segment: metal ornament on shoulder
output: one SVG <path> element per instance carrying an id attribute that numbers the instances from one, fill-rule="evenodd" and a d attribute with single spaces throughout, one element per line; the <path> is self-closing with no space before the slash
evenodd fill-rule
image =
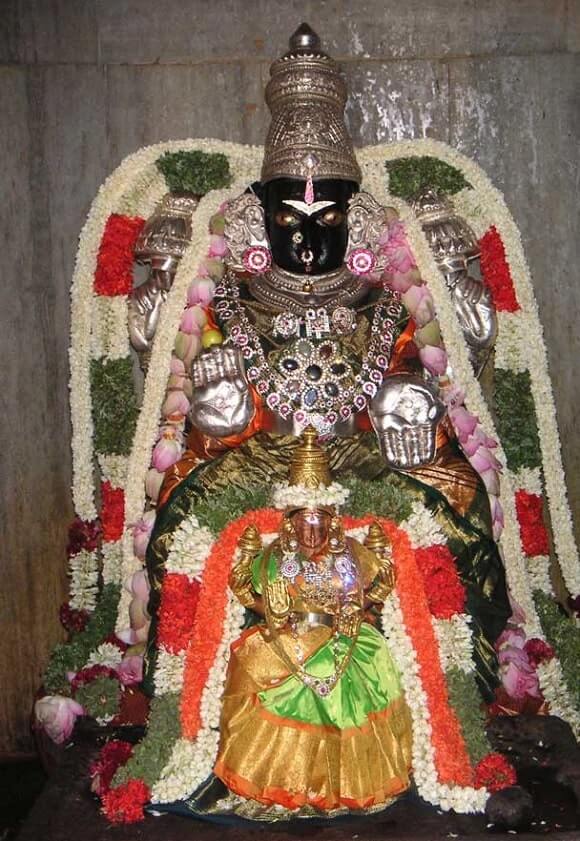
<path id="1" fill-rule="evenodd" d="M 445 408 L 434 386 L 414 376 L 401 374 L 388 377 L 369 405 L 370 420 L 378 439 L 382 455 L 390 466 L 401 469 L 410 469 L 432 462 L 436 454 L 436 441 L 438 425 L 445 412 Z"/>
<path id="2" fill-rule="evenodd" d="M 144 226 L 137 240 L 134 253 L 135 259 L 138 263 L 149 267 L 149 275 L 146 281 L 131 291 L 128 304 L 128 326 L 131 345 L 139 353 L 142 369 L 147 370 L 152 342 L 157 328 L 162 307 L 171 288 L 179 263 L 191 240 L 192 232 L 192 218 L 199 202 L 199 196 L 189 193 L 167 193 Z"/>
<path id="3" fill-rule="evenodd" d="M 235 271 L 243 272 L 247 271 L 243 257 L 247 249 L 254 246 L 269 248 L 266 232 L 264 207 L 255 193 L 249 192 L 241 195 L 227 204 L 225 215 L 225 223 L 224 236 L 228 250 L 226 261 L 229 267 Z"/>

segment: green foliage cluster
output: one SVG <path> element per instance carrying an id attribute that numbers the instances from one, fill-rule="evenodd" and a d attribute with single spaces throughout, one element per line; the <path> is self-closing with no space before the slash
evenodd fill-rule
<path id="1" fill-rule="evenodd" d="M 80 687 L 75 694 L 75 700 L 82 705 L 87 715 L 97 719 L 107 719 L 117 714 L 119 710 L 121 698 L 121 689 L 119 681 L 112 677 L 100 677 Z"/>
<path id="2" fill-rule="evenodd" d="M 354 477 L 350 477 L 340 482 L 352 492 L 346 504 L 346 511 L 354 517 L 362 517 L 369 514 L 384 517 L 400 523 L 407 519 L 412 513 L 412 504 L 407 494 L 401 493 L 398 477 L 392 473 L 375 481 L 364 480 Z"/>
<path id="3" fill-rule="evenodd" d="M 547 640 L 553 648 L 560 662 L 565 682 L 576 710 L 580 711 L 580 679 L 578 670 L 580 662 L 580 630 L 564 612 L 553 598 L 540 590 L 534 590 L 534 599 L 543 632 Z"/>
<path id="4" fill-rule="evenodd" d="M 109 636 L 114 631 L 118 604 L 120 596 L 120 587 L 116 584 L 109 583 L 104 586 L 97 605 L 84 630 L 72 636 L 69 642 L 57 645 L 54 650 L 44 676 L 44 684 L 47 694 L 70 695 L 70 685 L 66 676 L 69 671 L 75 672 L 84 667 L 91 652 Z"/>
<path id="5" fill-rule="evenodd" d="M 180 716 L 179 703 L 180 695 L 176 693 L 170 693 L 158 697 L 152 700 L 146 737 L 135 747 L 133 754 L 125 766 L 119 768 L 113 779 L 114 788 L 132 779 L 141 779 L 151 788 L 158 779 L 163 769 L 169 760 L 174 744 L 180 736 Z"/>
<path id="6" fill-rule="evenodd" d="M 91 376 L 92 410 L 94 430 L 94 444 L 96 452 L 104 454 L 129 455 L 131 448 L 139 411 L 134 390 L 131 357 L 117 359 L 97 359 L 91 361 Z"/>
<path id="7" fill-rule="evenodd" d="M 464 188 L 470 186 L 460 171 L 441 160 L 431 156 L 415 156 L 406 158 L 400 158 L 384 163 L 389 175 L 389 191 L 394 195 L 408 201 L 419 191 L 430 188 L 447 195 L 452 195 Z"/>
<path id="8" fill-rule="evenodd" d="M 482 699 L 477 687 L 473 674 L 466 674 L 455 666 L 445 671 L 450 703 L 458 718 L 467 749 L 472 765 L 476 765 L 491 750 L 485 730 L 486 716 L 482 706 Z"/>
<path id="9" fill-rule="evenodd" d="M 168 189 L 172 192 L 186 191 L 198 195 L 204 195 L 212 190 L 228 187 L 232 179 L 227 157 L 221 153 L 207 153 L 196 150 L 192 151 L 166 152 L 156 161 L 156 166 L 165 178 Z"/>
<path id="10" fill-rule="evenodd" d="M 498 432 L 505 451 L 508 468 L 515 471 L 523 467 L 532 468 L 541 466 L 541 455 L 534 401 L 531 389 L 530 375 L 528 371 L 517 372 L 501 369 L 495 371 L 494 400 Z"/>
<path id="11" fill-rule="evenodd" d="M 248 511 L 270 506 L 270 488 L 263 486 L 249 490 L 239 489 L 234 486 L 230 486 L 221 494 L 200 500 L 193 510 L 201 525 L 209 528 L 213 534 L 220 534 L 225 527 Z"/>

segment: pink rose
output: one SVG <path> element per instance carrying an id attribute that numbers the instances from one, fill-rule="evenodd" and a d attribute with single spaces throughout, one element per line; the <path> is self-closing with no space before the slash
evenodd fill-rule
<path id="1" fill-rule="evenodd" d="M 36 720 L 49 737 L 57 744 L 62 744 L 70 737 L 77 717 L 84 714 L 84 708 L 73 699 L 62 696 L 46 696 L 37 701 L 34 708 Z"/>
<path id="2" fill-rule="evenodd" d="M 167 469 L 178 461 L 181 455 L 182 448 L 181 437 L 173 427 L 165 427 L 158 442 L 153 450 L 152 459 L 152 466 L 163 474 Z"/>
<path id="3" fill-rule="evenodd" d="M 135 555 L 141 560 L 144 560 L 147 547 L 155 519 L 155 511 L 148 511 L 143 516 L 133 527 L 133 546 Z"/>
<path id="4" fill-rule="evenodd" d="M 422 363 L 428 371 L 434 375 L 440 376 L 445 373 L 447 366 L 447 354 L 442 348 L 428 345 L 418 351 Z"/>
<path id="5" fill-rule="evenodd" d="M 147 496 L 154 501 L 158 499 L 161 487 L 164 480 L 164 473 L 152 468 L 147 473 L 145 483 L 145 488 Z"/>
<path id="6" fill-rule="evenodd" d="M 117 674 L 122 685 L 129 686 L 137 684 L 141 682 L 143 678 L 143 656 L 137 655 L 126 655 L 116 669 Z"/>
<path id="7" fill-rule="evenodd" d="M 222 258 L 226 255 L 227 251 L 226 241 L 224 237 L 219 235 L 210 235 L 210 241 L 209 256 L 212 257 Z"/>
<path id="8" fill-rule="evenodd" d="M 215 285 L 212 279 L 197 279 L 193 281 L 189 288 L 187 301 L 190 306 L 194 306 L 200 304 L 205 307 L 207 307 L 213 298 L 215 291 Z"/>
<path id="9" fill-rule="evenodd" d="M 411 286 L 402 296 L 402 300 L 408 310 L 415 320 L 418 326 L 423 326 L 427 324 L 435 318 L 435 311 L 432 297 L 425 284 Z"/>

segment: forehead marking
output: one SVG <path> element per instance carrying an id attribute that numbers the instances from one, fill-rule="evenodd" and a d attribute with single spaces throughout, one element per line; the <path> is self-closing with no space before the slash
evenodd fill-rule
<path id="1" fill-rule="evenodd" d="M 311 216 L 319 211 L 335 205 L 335 201 L 318 201 L 309 205 L 300 200 L 283 200 L 283 204 L 287 205 L 307 216 Z"/>

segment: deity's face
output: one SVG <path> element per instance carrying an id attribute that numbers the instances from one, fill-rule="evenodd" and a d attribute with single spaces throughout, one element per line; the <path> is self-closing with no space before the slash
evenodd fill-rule
<path id="1" fill-rule="evenodd" d="M 271 181 L 261 188 L 261 197 L 265 212 L 266 229 L 274 263 L 287 271 L 299 274 L 322 274 L 338 269 L 343 263 L 348 241 L 347 218 L 348 200 L 359 190 L 356 182 L 328 179 L 314 181 L 314 201 L 309 206 L 305 201 L 306 180 L 284 178 Z"/>
<path id="2" fill-rule="evenodd" d="M 325 546 L 328 540 L 329 530 L 332 517 L 329 512 L 318 510 L 307 510 L 303 509 L 296 512 L 291 516 L 291 522 L 298 541 L 301 546 L 308 550 L 320 550 Z"/>

